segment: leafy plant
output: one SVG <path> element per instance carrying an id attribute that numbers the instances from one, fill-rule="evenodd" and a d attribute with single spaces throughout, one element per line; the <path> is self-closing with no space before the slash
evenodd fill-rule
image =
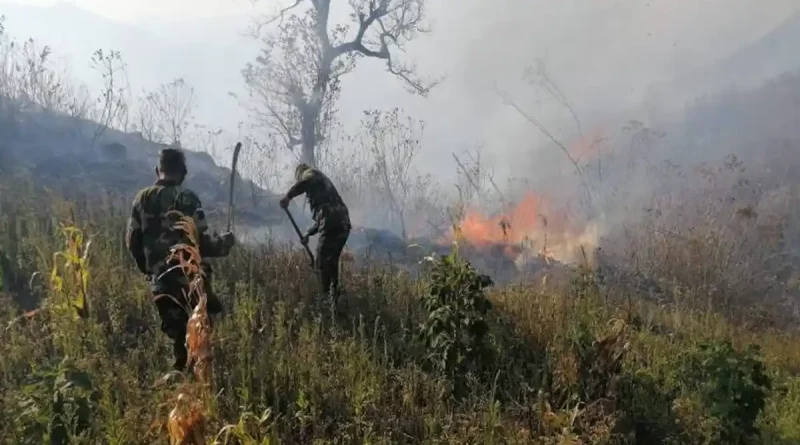
<path id="1" fill-rule="evenodd" d="M 269 445 L 273 442 L 274 438 L 264 437 L 260 440 L 256 437 L 267 436 L 272 436 L 270 424 L 274 419 L 271 409 L 266 409 L 260 417 L 251 412 L 243 412 L 235 424 L 230 424 L 223 427 L 217 435 L 214 443 L 218 443 L 221 445 L 227 445 L 230 443 L 237 443 L 243 445 Z"/>
<path id="2" fill-rule="evenodd" d="M 31 444 L 49 443 L 53 445 L 68 444 L 69 438 L 80 435 L 90 428 L 94 406 L 99 395 L 95 388 L 90 374 L 79 369 L 73 364 L 69 357 L 65 357 L 56 367 L 33 373 L 18 400 L 18 406 L 21 411 L 16 419 L 18 431 L 22 432 L 21 437 L 29 438 Z"/>
<path id="3" fill-rule="evenodd" d="M 771 381 L 759 356 L 759 347 L 751 344 L 745 351 L 738 351 L 728 341 L 701 345 L 695 364 L 699 373 L 696 377 L 700 383 L 699 394 L 709 414 L 720 422 L 721 440 L 727 444 L 745 443 L 760 433 L 756 423 L 758 417 L 765 405 L 771 386 Z"/>
<path id="4" fill-rule="evenodd" d="M 438 369 L 456 380 L 467 371 L 476 369 L 487 352 L 484 340 L 489 330 L 485 317 L 492 305 L 485 295 L 484 289 L 492 285 L 492 281 L 488 276 L 477 273 L 470 263 L 462 258 L 455 251 L 449 255 L 440 257 L 433 267 L 429 292 L 423 300 L 424 307 L 428 314 L 427 320 L 423 323 L 421 331 L 428 351 L 428 358 Z"/>
<path id="5" fill-rule="evenodd" d="M 73 315 L 82 318 L 87 318 L 89 309 L 88 292 L 90 275 L 89 264 L 89 251 L 91 244 L 91 240 L 86 241 L 83 233 L 78 227 L 61 225 L 61 232 L 64 236 L 65 246 L 64 250 L 55 253 L 53 257 L 53 265 L 50 277 L 51 288 L 56 299 L 52 307 L 67 311 L 74 309 Z"/>

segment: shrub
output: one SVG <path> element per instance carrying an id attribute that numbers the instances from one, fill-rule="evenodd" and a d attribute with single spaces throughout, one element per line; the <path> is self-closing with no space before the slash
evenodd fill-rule
<path id="1" fill-rule="evenodd" d="M 729 341 L 701 344 L 698 353 L 691 364 L 693 381 L 699 382 L 697 396 L 709 415 L 717 421 L 721 443 L 728 444 L 747 444 L 759 434 L 757 420 L 766 403 L 771 387 L 771 381 L 761 360 L 758 346 L 752 345 L 741 351 L 735 349 Z"/>
<path id="2" fill-rule="evenodd" d="M 463 378 L 465 373 L 479 371 L 489 351 L 484 340 L 489 330 L 485 316 L 492 306 L 483 290 L 493 284 L 489 277 L 477 273 L 470 263 L 462 258 L 455 251 L 449 255 L 441 256 L 433 267 L 429 292 L 423 299 L 423 304 L 428 315 L 421 328 L 421 332 L 428 350 L 427 359 L 441 372 L 453 379 L 455 392 L 459 393 L 463 388 Z"/>

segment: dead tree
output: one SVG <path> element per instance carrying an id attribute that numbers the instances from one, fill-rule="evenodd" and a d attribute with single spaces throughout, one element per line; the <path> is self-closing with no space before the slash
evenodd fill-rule
<path id="1" fill-rule="evenodd" d="M 105 51 L 98 49 L 91 58 L 91 67 L 100 74 L 103 84 L 100 96 L 97 100 L 96 108 L 93 113 L 92 119 L 96 124 L 92 139 L 92 146 L 110 128 L 124 130 L 128 120 L 128 104 L 126 100 L 126 92 L 130 90 L 127 81 L 127 66 L 124 62 L 120 52 L 115 50 Z"/>
<path id="2" fill-rule="evenodd" d="M 160 143 L 168 143 L 176 146 L 180 146 L 185 132 L 192 120 L 191 114 L 194 109 L 194 88 L 181 77 L 168 83 L 160 85 L 155 91 L 145 94 L 139 105 L 138 124 L 143 137 L 153 142 Z"/>
<path id="3" fill-rule="evenodd" d="M 366 111 L 362 124 L 366 134 L 364 142 L 372 156 L 372 165 L 367 176 L 383 202 L 387 203 L 399 224 L 403 240 L 407 241 L 409 237 L 407 226 L 408 211 L 415 194 L 423 191 L 420 186 L 425 183 L 413 168 L 413 162 L 422 149 L 421 140 L 424 130 L 424 123 L 403 115 L 398 107 L 384 112 L 376 110 Z"/>
<path id="4" fill-rule="evenodd" d="M 263 42 L 262 53 L 242 70 L 251 102 L 251 112 L 259 125 L 279 133 L 288 148 L 301 147 L 301 160 L 316 166 L 315 146 L 326 137 L 335 112 L 335 104 L 340 92 L 342 76 L 353 70 L 359 57 L 367 57 L 384 60 L 389 73 L 401 79 L 411 92 L 425 96 L 438 81 L 425 81 L 415 76 L 415 67 L 397 62 L 393 56 L 420 32 L 424 32 L 423 25 L 425 0 L 350 0 L 352 23 L 331 25 L 329 21 L 331 0 L 293 0 L 293 4 L 283 9 L 277 14 L 262 21 L 256 34 Z M 277 23 L 276 29 L 262 38 L 260 30 Z"/>

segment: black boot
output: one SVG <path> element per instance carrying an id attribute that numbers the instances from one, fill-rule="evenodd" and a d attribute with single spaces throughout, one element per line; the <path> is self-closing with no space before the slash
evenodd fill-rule
<path id="1" fill-rule="evenodd" d="M 173 370 L 181 372 L 185 372 L 186 371 L 188 356 L 188 351 L 185 344 L 185 334 L 179 339 L 173 339 L 173 351 L 174 357 Z"/>
<path id="2" fill-rule="evenodd" d="M 207 292 L 207 311 L 209 315 L 217 315 L 222 313 L 224 308 L 220 300 L 216 294 L 212 292 Z"/>

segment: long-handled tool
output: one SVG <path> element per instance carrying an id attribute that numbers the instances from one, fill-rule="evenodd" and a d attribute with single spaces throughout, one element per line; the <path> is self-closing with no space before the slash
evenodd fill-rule
<path id="1" fill-rule="evenodd" d="M 304 238 L 296 222 L 288 208 L 283 209 L 286 213 L 296 233 L 301 240 Z M 309 247 L 307 243 L 302 243 L 310 259 L 312 267 L 315 265 L 314 256 Z"/>
<path id="2" fill-rule="evenodd" d="M 231 233 L 233 226 L 233 211 L 234 189 L 234 185 L 238 160 L 242 145 L 241 141 L 237 143 L 234 149 L 231 168 L 231 172 L 229 188 L 229 201 L 228 214 L 227 231 Z"/>

